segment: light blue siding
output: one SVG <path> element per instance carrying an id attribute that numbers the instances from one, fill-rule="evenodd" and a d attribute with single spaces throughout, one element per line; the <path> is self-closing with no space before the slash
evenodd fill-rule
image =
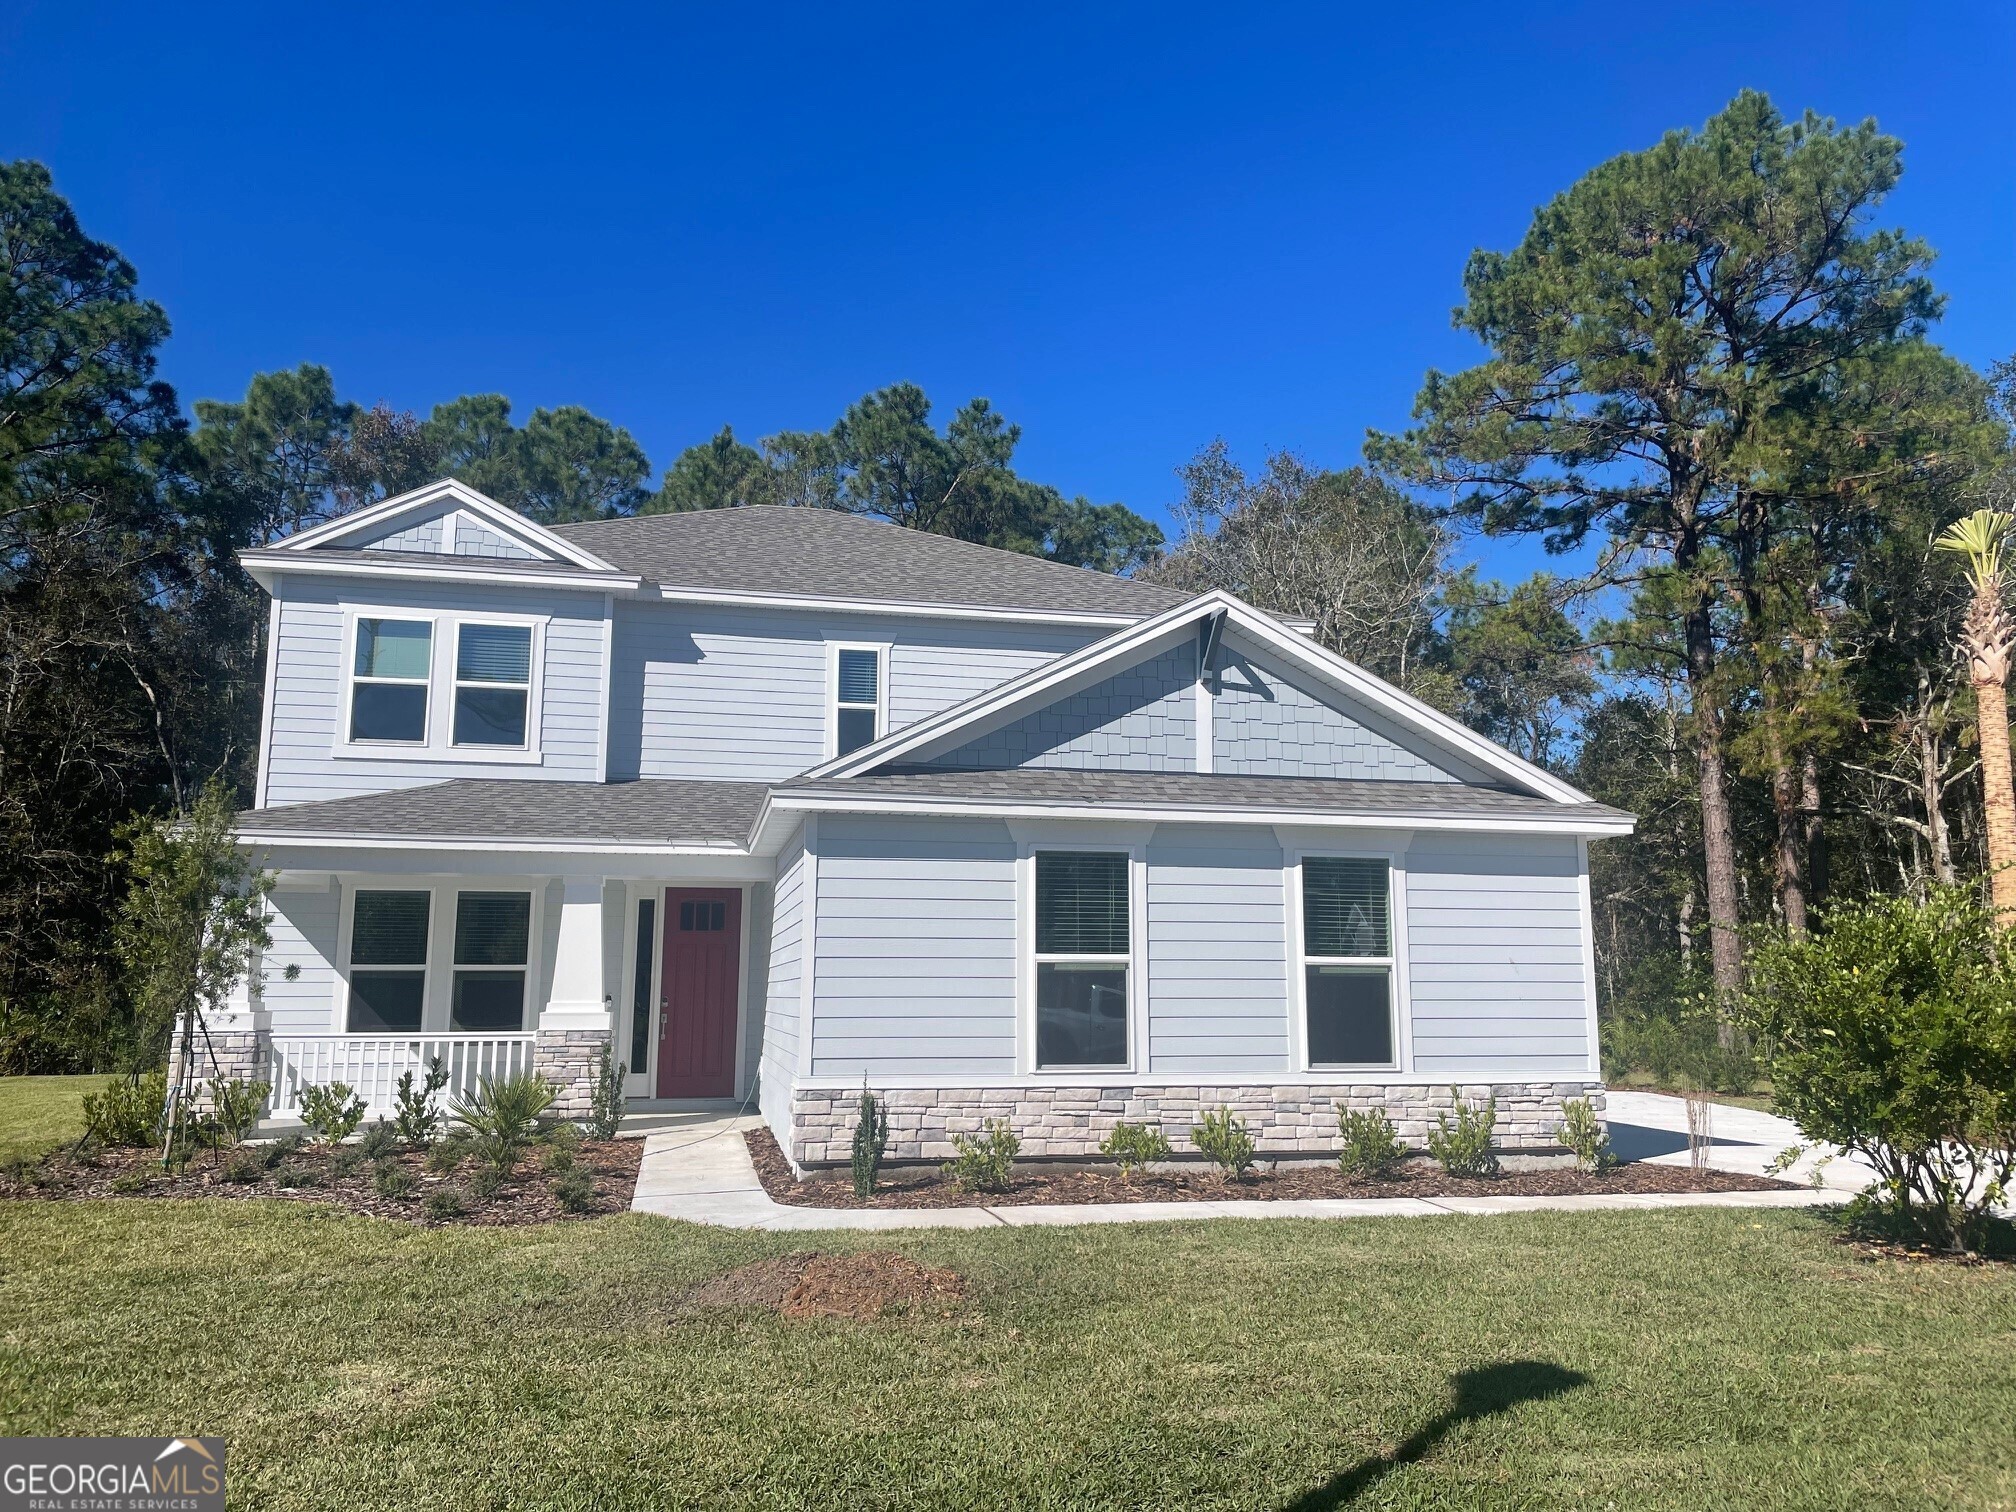
<path id="1" fill-rule="evenodd" d="M 538 555 L 518 542 L 492 529 L 471 515 L 464 514 L 458 519 L 454 543 L 454 554 L 494 559 L 515 560 L 533 559 Z"/>
<path id="2" fill-rule="evenodd" d="M 928 762 L 935 767 L 997 770 L 1020 767 L 1107 770 L 1195 772 L 1196 768 L 1196 650 L 1187 644 L 1146 659 L 1096 685 L 1064 697 Z"/>
<path id="3" fill-rule="evenodd" d="M 599 780 L 598 742 L 602 693 L 603 596 L 516 587 L 289 577 L 282 580 L 276 641 L 266 802 L 273 805 L 397 789 L 458 777 Z M 548 616 L 542 660 L 541 762 L 517 764 L 447 759 L 410 760 L 333 755 L 348 688 L 343 632 L 345 603 L 393 609 Z M 433 698 L 448 697 L 446 688 L 435 687 Z"/>
<path id="4" fill-rule="evenodd" d="M 759 1109 L 781 1145 L 790 1148 L 790 1100 L 799 1065 L 805 907 L 810 869 L 801 831 L 779 857 L 771 916 L 759 1076 Z"/>
<path id="5" fill-rule="evenodd" d="M 341 1028 L 333 1017 L 336 994 L 336 961 L 340 897 L 334 883 L 318 889 L 277 888 L 269 894 L 271 946 L 262 953 L 263 1008 L 269 1013 L 275 1034 L 320 1034 Z M 288 976 L 289 967 L 297 968 L 291 981 Z"/>
<path id="6" fill-rule="evenodd" d="M 637 777 L 780 780 L 827 759 L 828 641 L 889 645 L 887 711 L 891 731 L 973 696 L 1088 642 L 1095 630 L 1037 624 L 939 621 L 621 601 L 617 605 L 610 771 L 616 781 Z"/>
<path id="7" fill-rule="evenodd" d="M 440 554 L 448 550 L 448 523 L 450 516 L 456 516 L 452 554 L 502 560 L 542 560 L 542 556 L 521 543 L 495 530 L 470 513 L 460 512 L 454 504 L 446 503 L 429 513 L 401 515 L 401 522 L 378 535 L 343 540 L 339 548 L 375 551 Z"/>
<path id="8" fill-rule="evenodd" d="M 1578 1076 L 1586 1073 L 1590 1059 L 1578 847 L 1570 838 L 1417 833 L 1407 855 L 1406 908 L 1415 1070 L 1425 1073 L 1489 1073 Z"/>
<path id="9" fill-rule="evenodd" d="M 1228 634 L 1216 663 L 1217 689 L 1213 704 L 1213 763 L 1215 772 L 1228 774 L 1438 782 L 1461 782 L 1466 776 L 1441 757 L 1433 760 L 1402 742 L 1371 710 L 1349 710 L 1345 697 L 1332 691 L 1317 693 L 1313 680 L 1293 674 L 1238 636 Z"/>
<path id="10" fill-rule="evenodd" d="M 1287 934 L 1282 852 L 1266 828 L 1159 826 L 1147 851 L 1147 907 L 1149 1072 L 1160 1077 L 1280 1072 L 1288 1068 Z"/>
<path id="11" fill-rule="evenodd" d="M 997 822 L 872 821 L 829 817 L 821 821 L 818 846 L 811 1075 L 822 1078 L 917 1074 L 948 1077 L 1010 1074 L 1015 1067 L 1015 848 L 1005 825 Z"/>
<path id="12" fill-rule="evenodd" d="M 438 554 L 442 551 L 445 514 L 437 514 L 428 518 L 411 522 L 386 534 L 358 543 L 363 550 L 374 551 Z"/>

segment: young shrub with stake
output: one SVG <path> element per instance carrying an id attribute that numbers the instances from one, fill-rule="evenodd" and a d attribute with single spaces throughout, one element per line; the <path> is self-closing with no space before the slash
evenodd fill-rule
<path id="1" fill-rule="evenodd" d="M 1593 1103 L 1586 1098 L 1565 1100 L 1562 1107 L 1563 1119 L 1556 1131 L 1557 1141 L 1575 1154 L 1579 1169 L 1592 1172 L 1605 1169 L 1616 1162 L 1610 1148 L 1607 1130 L 1593 1108 Z"/>
<path id="2" fill-rule="evenodd" d="M 392 1125 L 398 1136 L 411 1149 L 421 1149 L 432 1143 L 438 1135 L 442 1122 L 442 1115 L 437 1102 L 438 1094 L 447 1083 L 449 1074 L 441 1058 L 437 1056 L 429 1058 L 423 1081 L 416 1085 L 414 1074 L 409 1070 L 399 1077 L 395 1093 L 395 1108 Z"/>
<path id="3" fill-rule="evenodd" d="M 1014 1161 L 1019 1151 L 1019 1140 L 1005 1120 L 989 1120 L 978 1135 L 955 1133 L 952 1138 L 956 1156 L 941 1167 L 942 1173 L 965 1191 L 1002 1191 L 1008 1187 Z"/>
<path id="4" fill-rule="evenodd" d="M 1219 1168 L 1221 1178 L 1227 1181 L 1242 1179 L 1254 1166 L 1257 1150 L 1255 1142 L 1246 1124 L 1226 1106 L 1204 1113 L 1199 1123 L 1191 1129 L 1191 1138 L 1197 1149 Z"/>
<path id="5" fill-rule="evenodd" d="M 1136 1172 L 1155 1162 L 1168 1160 L 1172 1154 L 1170 1144 L 1158 1126 L 1141 1123 L 1117 1122 L 1099 1147 L 1100 1153 L 1117 1164 L 1123 1180 L 1131 1183 Z"/>
<path id="6" fill-rule="evenodd" d="M 851 1170 L 854 1192 L 857 1199 L 865 1200 L 874 1193 L 888 1138 L 888 1119 L 886 1109 L 864 1084 L 858 1107 L 858 1115 L 851 1148 Z"/>
<path id="7" fill-rule="evenodd" d="M 1337 1109 L 1341 1143 L 1338 1166 L 1343 1175 L 1374 1180 L 1391 1180 L 1407 1156 L 1407 1149 L 1390 1120 L 1382 1110 L 1352 1110 L 1340 1105 Z"/>
<path id="8" fill-rule="evenodd" d="M 541 1119 L 556 1098 L 554 1086 L 535 1073 L 527 1072 L 503 1078 L 484 1078 L 474 1093 L 454 1105 L 455 1122 L 468 1134 L 472 1153 L 502 1178 L 509 1178 L 526 1149 L 539 1137 Z"/>
<path id="9" fill-rule="evenodd" d="M 612 1062 L 609 1046 L 605 1043 L 600 1049 L 597 1072 L 591 1094 L 590 1110 L 586 1123 L 588 1135 L 598 1141 L 616 1138 L 626 1113 L 625 1084 L 627 1076 L 627 1062 Z"/>
<path id="10" fill-rule="evenodd" d="M 1495 1097 L 1488 1097 L 1481 1106 L 1468 1103 L 1457 1088 L 1451 1087 L 1455 1114 L 1438 1113 L 1435 1127 L 1428 1135 L 1428 1150 L 1448 1174 L 1461 1177 L 1484 1178 L 1496 1176 L 1501 1168 L 1491 1143 L 1495 1121 Z"/>
<path id="11" fill-rule="evenodd" d="M 366 1113 L 366 1104 L 346 1083 L 336 1082 L 325 1086 L 305 1085 L 300 1092 L 300 1117 L 317 1144 L 338 1144 L 349 1138 L 361 1125 Z"/>

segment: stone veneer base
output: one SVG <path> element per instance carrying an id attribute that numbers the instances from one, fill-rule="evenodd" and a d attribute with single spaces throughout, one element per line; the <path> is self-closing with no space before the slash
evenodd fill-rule
<path id="1" fill-rule="evenodd" d="M 560 1030 L 539 1029 L 534 1042 L 533 1071 L 556 1086 L 556 1097 L 551 1109 L 552 1115 L 576 1121 L 590 1115 L 602 1049 L 612 1044 L 609 1029 L 580 1029 Z"/>
<path id="2" fill-rule="evenodd" d="M 190 1106 L 197 1112 L 213 1111 L 210 1081 L 257 1081 L 267 1079 L 267 1032 L 253 1029 L 209 1029 L 207 1033 L 200 1026 L 195 1035 L 195 1062 Z M 167 1080 L 171 1087 L 178 1084 L 184 1047 L 179 1026 L 171 1046 Z"/>
<path id="3" fill-rule="evenodd" d="M 868 1084 L 886 1104 L 890 1123 L 886 1160 L 897 1161 L 943 1160 L 953 1155 L 952 1134 L 977 1132 L 989 1120 L 1006 1119 L 1020 1140 L 1024 1157 L 1092 1157 L 1115 1122 L 1157 1124 L 1177 1154 L 1195 1154 L 1189 1131 L 1203 1111 L 1227 1106 L 1246 1122 L 1264 1156 L 1327 1155 L 1338 1150 L 1337 1107 L 1384 1110 L 1407 1145 L 1422 1150 L 1437 1115 L 1454 1107 L 1451 1085 L 1364 1083 L 1218 1087 L 1206 1083 L 908 1089 L 880 1090 Z M 1468 1101 L 1497 1100 L 1493 1142 L 1502 1152 L 1555 1153 L 1563 1101 L 1587 1097 L 1600 1117 L 1606 1106 L 1600 1081 L 1456 1082 L 1456 1090 Z M 792 1095 L 790 1156 L 800 1167 L 839 1164 L 848 1161 L 859 1091 L 802 1089 Z"/>

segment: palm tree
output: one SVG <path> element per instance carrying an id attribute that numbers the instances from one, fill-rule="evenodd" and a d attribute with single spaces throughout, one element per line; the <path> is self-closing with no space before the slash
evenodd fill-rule
<path id="1" fill-rule="evenodd" d="M 1950 526 L 1936 541 L 1937 548 L 1963 554 L 1973 595 L 1959 636 L 1977 706 L 1991 896 L 1998 919 L 2005 927 L 2016 923 L 2016 793 L 2013 789 L 2006 692 L 2016 629 L 2006 606 L 2003 544 L 2016 520 L 2009 512 L 1983 508 Z"/>

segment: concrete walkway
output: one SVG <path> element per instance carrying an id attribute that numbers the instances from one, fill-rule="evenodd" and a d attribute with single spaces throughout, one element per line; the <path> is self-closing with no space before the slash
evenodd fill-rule
<path id="1" fill-rule="evenodd" d="M 686 1115 L 678 1128 L 648 1133 L 632 1210 L 718 1226 L 771 1230 L 966 1228 L 1154 1222 L 1219 1218 L 1352 1218 L 1707 1206 L 1752 1208 L 1803 1206 L 1840 1200 L 1839 1190 L 1538 1197 L 1520 1196 L 1366 1199 L 1238 1200 L 1119 1204 L 1069 1204 L 930 1209 L 835 1210 L 776 1204 L 763 1189 L 741 1134 L 760 1122 L 754 1116 Z M 1679 1163 L 1686 1163 L 1685 1108 L 1680 1099 L 1622 1092 L 1611 1097 L 1631 1099 L 1626 1108 L 1613 1107 L 1613 1141 L 1643 1149 L 1671 1142 L 1667 1123 L 1678 1113 Z M 1754 1172 L 1792 1140 L 1766 1127 L 1732 1120 L 1726 1151 L 1720 1114 L 1731 1113 L 1781 1126 L 1785 1121 L 1734 1109 L 1717 1108 L 1715 1165 Z M 1672 1151 L 1657 1147 L 1638 1157 L 1670 1163 Z M 1760 1139 L 1739 1138 L 1739 1129 Z"/>
<path id="2" fill-rule="evenodd" d="M 1613 1149 L 1621 1160 L 1680 1165 L 1688 1164 L 1686 1099 L 1659 1093 L 1611 1090 L 1606 1097 Z M 1803 1141 L 1791 1120 L 1756 1110 L 1712 1103 L 1710 1134 L 1713 1144 L 1708 1164 L 1720 1170 L 1767 1175 L 1766 1168 L 1782 1151 Z M 1876 1178 L 1869 1166 L 1828 1146 L 1816 1146 L 1783 1174 L 1783 1179 L 1811 1183 L 1817 1167 L 1822 1185 L 1834 1192 L 1857 1192 Z"/>

